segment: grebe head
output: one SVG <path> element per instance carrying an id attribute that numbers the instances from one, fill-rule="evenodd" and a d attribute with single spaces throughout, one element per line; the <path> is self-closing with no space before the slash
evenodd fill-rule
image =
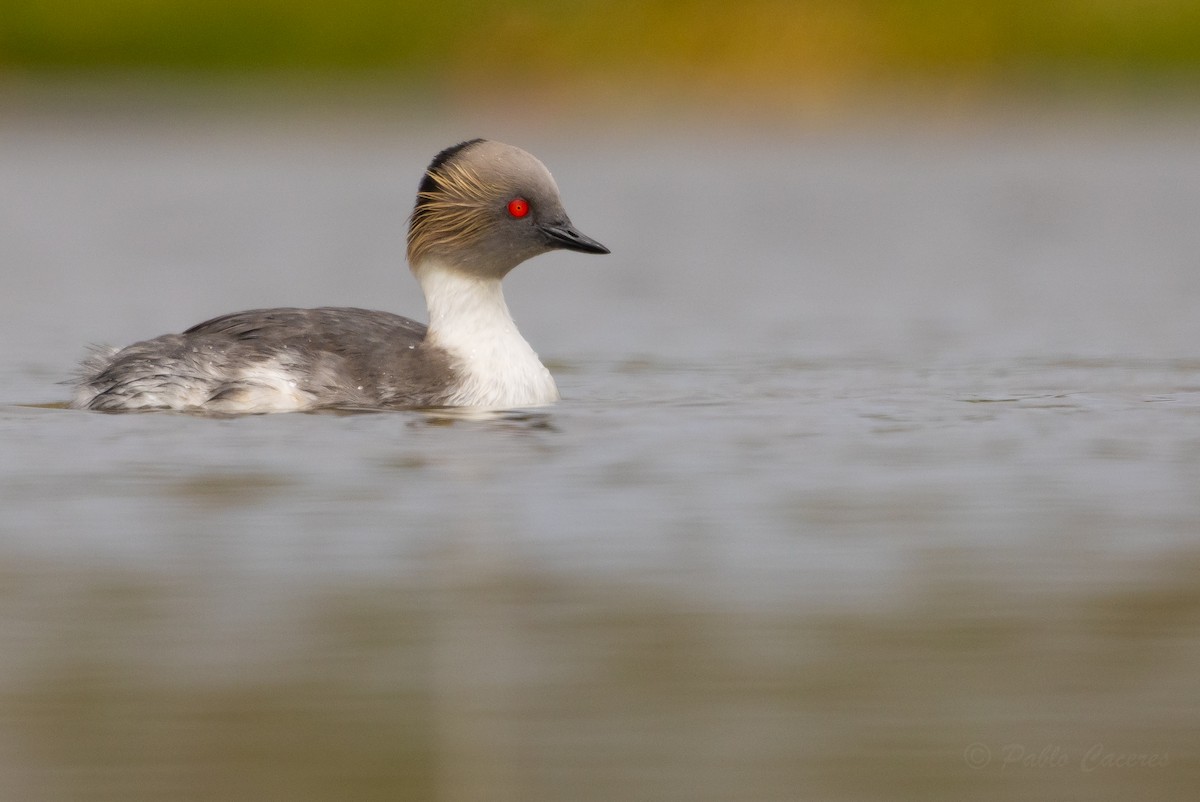
<path id="1" fill-rule="evenodd" d="M 419 275 L 424 266 L 431 264 L 483 278 L 499 279 L 528 258 L 559 248 L 607 255 L 609 249 L 576 230 L 565 212 L 556 183 L 545 165 L 526 151 L 499 142 L 477 139 L 458 144 L 440 152 L 428 167 L 419 188 L 416 204 L 409 221 L 408 256 L 411 269 Z"/>

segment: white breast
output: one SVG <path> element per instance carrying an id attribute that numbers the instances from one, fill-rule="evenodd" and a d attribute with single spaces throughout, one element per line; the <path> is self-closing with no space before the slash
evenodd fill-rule
<path id="1" fill-rule="evenodd" d="M 451 354 L 460 381 L 448 401 L 450 405 L 498 409 L 549 404 L 560 399 L 556 384 L 531 347 L 518 331 L 505 302 L 499 280 L 468 276 L 458 271 L 429 265 L 416 272 L 426 296 L 430 316 L 428 341 Z"/>

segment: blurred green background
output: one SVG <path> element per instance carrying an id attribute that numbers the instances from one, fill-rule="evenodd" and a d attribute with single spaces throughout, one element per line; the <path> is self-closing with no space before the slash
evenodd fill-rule
<path id="1" fill-rule="evenodd" d="M 0 76 L 92 71 L 181 73 L 223 77 L 282 74 L 380 79 L 430 91 L 501 87 L 517 94 L 570 96 L 570 89 L 611 86 L 623 92 L 680 92 L 685 97 L 752 96 L 769 103 L 782 90 L 807 89 L 815 94 L 892 84 L 992 88 L 1114 87 L 1125 91 L 1163 82 L 1189 91 L 1200 72 L 1200 4 L 1194 0 L 977 0 L 969 3 L 946 0 L 837 0 L 716 2 L 712 0 L 520 0 L 502 3 L 462 0 L 419 2 L 292 0 L 5 0 L 0 18 Z"/>

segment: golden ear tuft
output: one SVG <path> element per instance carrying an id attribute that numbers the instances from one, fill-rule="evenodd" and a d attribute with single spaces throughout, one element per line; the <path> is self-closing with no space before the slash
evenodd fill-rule
<path id="1" fill-rule="evenodd" d="M 482 179 L 473 171 L 457 163 L 446 163 L 428 172 L 410 219 L 408 238 L 408 256 L 410 264 L 415 264 L 438 248 L 465 248 L 478 241 L 494 220 L 489 213 L 490 205 L 503 196 L 501 188 Z"/>

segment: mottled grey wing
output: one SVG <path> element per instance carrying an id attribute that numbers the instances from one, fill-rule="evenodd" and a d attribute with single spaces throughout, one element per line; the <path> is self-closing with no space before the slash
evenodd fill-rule
<path id="1" fill-rule="evenodd" d="M 185 335 L 215 335 L 240 340 L 284 341 L 299 340 L 313 347 L 341 350 L 347 342 L 380 339 L 393 343 L 417 344 L 423 341 L 428 327 L 413 320 L 386 312 L 344 307 L 323 307 L 312 309 L 286 308 L 256 309 L 223 315 L 200 323 L 184 331 Z"/>
<path id="2" fill-rule="evenodd" d="M 96 409 L 193 408 L 215 411 L 237 411 L 261 405 L 264 395 L 282 392 L 296 408 L 410 406 L 435 406 L 444 402 L 452 371 L 442 351 L 425 346 L 426 326 L 390 313 L 348 308 L 281 308 L 249 310 L 213 318 L 178 334 L 171 334 L 134 344 L 114 354 L 110 352 L 89 362 L 77 388 L 75 406 Z"/>
<path id="3" fill-rule="evenodd" d="M 250 310 L 216 317 L 191 328 L 181 336 L 188 343 L 212 343 L 231 364 L 278 364 L 281 354 L 296 376 L 296 386 L 317 398 L 317 406 L 435 406 L 443 403 L 450 378 L 450 368 L 442 352 L 423 347 L 427 327 L 416 321 L 386 312 L 343 307 L 324 307 L 312 309 L 282 308 Z"/>

